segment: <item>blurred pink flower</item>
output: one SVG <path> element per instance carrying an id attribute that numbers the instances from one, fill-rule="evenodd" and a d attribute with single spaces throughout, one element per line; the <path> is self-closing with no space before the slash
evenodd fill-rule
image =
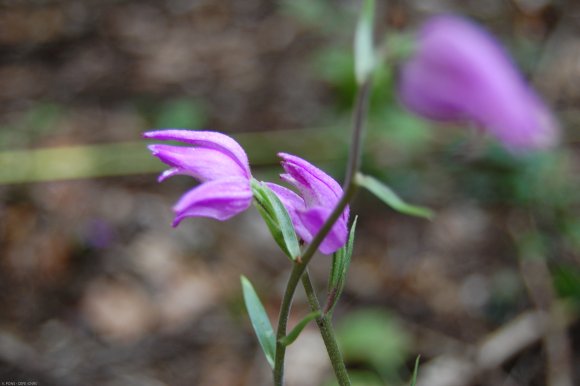
<path id="1" fill-rule="evenodd" d="M 550 147 L 557 142 L 559 133 L 557 125 L 549 110 L 536 94 L 526 83 L 498 43 L 485 31 L 471 22 L 458 17 L 446 15 L 434 17 L 427 21 L 420 30 L 417 38 L 415 51 L 403 66 L 400 76 L 399 91 L 400 100 L 410 110 L 422 116 L 435 120 L 472 122 L 480 126 L 499 139 L 506 147 L 516 150 L 543 148 Z"/>

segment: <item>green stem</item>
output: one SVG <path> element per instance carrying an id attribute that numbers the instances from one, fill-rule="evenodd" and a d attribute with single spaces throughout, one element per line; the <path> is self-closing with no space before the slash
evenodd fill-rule
<path id="1" fill-rule="evenodd" d="M 340 386 L 350 386 L 350 379 L 341 353 L 337 342 L 331 320 L 329 314 L 325 313 L 315 319 L 318 326 L 336 377 Z M 312 311 L 320 311 L 321 307 L 312 285 L 308 271 L 306 271 L 302 276 L 301 280 L 307 296 Z"/>
<path id="2" fill-rule="evenodd" d="M 285 347 L 279 342 L 286 334 L 287 324 L 293 297 L 299 281 L 307 266 L 316 251 L 346 207 L 356 192 L 357 186 L 354 178 L 360 167 L 364 129 L 371 83 L 370 78 L 360 87 L 357 97 L 354 113 L 352 138 L 342 196 L 332 212 L 306 249 L 301 258 L 296 260 L 286 287 L 280 311 L 277 329 L 276 354 L 274 372 L 274 386 L 283 386 L 284 369 Z M 321 330 L 321 335 L 327 334 Z"/>
<path id="3" fill-rule="evenodd" d="M 294 290 L 290 291 L 287 289 L 292 287 L 295 289 L 298 282 L 303 271 L 300 269 L 301 265 L 296 263 L 293 266 L 293 267 L 281 305 L 278 324 L 277 328 L 276 339 L 275 364 L 274 369 L 274 386 L 283 386 L 284 368 L 284 363 L 286 348 L 281 342 L 281 339 L 286 336 L 287 324 L 294 294 Z"/>

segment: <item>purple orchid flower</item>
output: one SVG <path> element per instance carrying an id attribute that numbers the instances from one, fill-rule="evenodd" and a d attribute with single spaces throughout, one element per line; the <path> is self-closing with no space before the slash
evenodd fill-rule
<path id="1" fill-rule="evenodd" d="M 458 17 L 446 15 L 434 17 L 426 22 L 418 34 L 416 51 L 404 65 L 400 76 L 399 93 L 402 103 L 413 112 L 428 118 L 443 121 L 470 121 L 482 127 L 495 136 L 507 147 L 514 150 L 521 149 L 545 148 L 554 145 L 558 139 L 558 130 L 557 125 L 549 110 L 535 93 L 524 81 L 502 48 L 487 32 L 468 21 Z"/>
<path id="2" fill-rule="evenodd" d="M 292 185 L 299 191 L 300 195 L 282 186 L 272 183 L 266 184 L 278 196 L 286 208 L 289 214 L 297 234 L 305 241 L 309 243 L 320 229 L 329 216 L 342 195 L 342 189 L 338 183 L 326 173 L 299 157 L 284 153 L 278 153 L 286 173 L 280 175 L 282 180 Z M 349 215 L 349 208 L 347 207 L 319 247 L 321 253 L 330 254 L 344 246 L 347 240 L 348 232 L 347 224 Z"/>
<path id="3" fill-rule="evenodd" d="M 176 215 L 172 226 L 177 226 L 185 217 L 208 217 L 223 221 L 228 219 L 246 210 L 252 203 L 252 193 L 250 185 L 251 175 L 247 155 L 241 147 L 235 140 L 228 136 L 217 132 L 170 129 L 144 133 L 144 138 L 164 141 L 166 140 L 182 142 L 194 146 L 190 147 L 155 144 L 149 146 L 150 152 L 171 167 L 159 176 L 160 182 L 167 178 L 178 174 L 191 176 L 199 180 L 201 184 L 184 194 L 173 208 Z"/>

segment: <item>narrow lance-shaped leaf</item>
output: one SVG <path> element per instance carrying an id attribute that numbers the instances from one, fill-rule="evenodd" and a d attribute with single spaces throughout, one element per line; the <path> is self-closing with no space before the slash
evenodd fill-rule
<path id="1" fill-rule="evenodd" d="M 358 218 L 358 216 L 355 216 L 354 220 L 349 233 L 349 238 L 347 242 L 346 249 L 346 256 L 348 265 L 345 266 L 345 271 L 347 271 L 349 266 L 353 251 L 354 245 L 354 240 L 356 229 Z"/>
<path id="2" fill-rule="evenodd" d="M 417 356 L 415 363 L 411 381 L 410 386 L 415 386 L 416 384 L 418 373 L 420 357 L 420 356 L 421 355 Z"/>
<path id="3" fill-rule="evenodd" d="M 286 209 L 278 197 L 266 185 L 255 180 L 251 180 L 251 184 L 254 197 L 257 202 L 257 208 L 265 221 L 274 239 L 281 249 L 290 259 L 295 260 L 300 254 L 300 246 L 290 217 Z"/>
<path id="4" fill-rule="evenodd" d="M 359 18 L 355 33 L 354 51 L 355 59 L 355 73 L 357 82 L 360 86 L 367 81 L 371 74 L 375 65 L 375 56 L 373 42 L 373 24 L 375 4 L 375 0 L 365 0 Z"/>
<path id="5" fill-rule="evenodd" d="M 354 220 L 349 233 L 349 237 L 346 245 L 338 251 L 333 257 L 333 262 L 329 284 L 329 302 L 326 307 L 327 312 L 332 313 L 332 311 L 336 305 L 343 291 L 346 280 L 347 273 L 350 266 L 354 244 L 354 239 L 358 215 Z"/>
<path id="6" fill-rule="evenodd" d="M 431 219 L 434 214 L 430 209 L 423 207 L 412 205 L 405 202 L 390 188 L 380 181 L 372 177 L 358 173 L 356 176 L 356 182 L 358 185 L 367 189 L 386 204 L 395 210 L 403 214 Z"/>
<path id="7" fill-rule="evenodd" d="M 340 278 L 340 274 L 342 270 L 342 263 L 344 260 L 344 255 L 346 252 L 346 247 L 342 247 L 337 251 L 333 254 L 331 268 L 329 276 L 328 289 L 329 293 L 333 291 L 337 286 Z"/>
<path id="8" fill-rule="evenodd" d="M 280 339 L 280 343 L 284 346 L 288 346 L 294 342 L 305 327 L 309 323 L 313 320 L 317 318 L 321 315 L 320 311 L 316 311 L 310 313 L 303 318 L 284 338 Z"/>
<path id="9" fill-rule="evenodd" d="M 333 259 L 329 281 L 329 291 L 343 283 L 350 264 L 354 243 L 354 238 L 358 216 L 356 216 L 351 227 L 346 245 L 340 249 L 333 255 Z"/>
<path id="10" fill-rule="evenodd" d="M 245 276 L 241 276 L 241 281 L 246 308 L 249 315 L 254 330 L 258 338 L 260 344 L 268 362 L 272 368 L 274 368 L 275 358 L 275 347 L 276 345 L 274 332 L 272 326 L 263 306 L 258 296 L 249 280 Z"/>

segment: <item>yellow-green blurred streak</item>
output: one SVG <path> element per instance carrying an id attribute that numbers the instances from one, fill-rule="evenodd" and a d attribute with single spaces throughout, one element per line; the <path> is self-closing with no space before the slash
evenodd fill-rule
<path id="1" fill-rule="evenodd" d="M 30 150 L 14 150 L 0 151 L 0 184 L 6 184 L 116 176 L 131 175 L 158 172 L 167 167 L 151 155 L 146 148 L 148 141 L 141 141 L 107 144 L 46 148 Z M 277 162 L 276 153 L 281 151 L 309 156 L 313 160 L 328 160 L 344 156 L 344 144 L 341 140 L 340 130 L 328 129 L 300 130 L 239 134 L 234 136 L 246 150 L 253 166 L 273 164 Z"/>

